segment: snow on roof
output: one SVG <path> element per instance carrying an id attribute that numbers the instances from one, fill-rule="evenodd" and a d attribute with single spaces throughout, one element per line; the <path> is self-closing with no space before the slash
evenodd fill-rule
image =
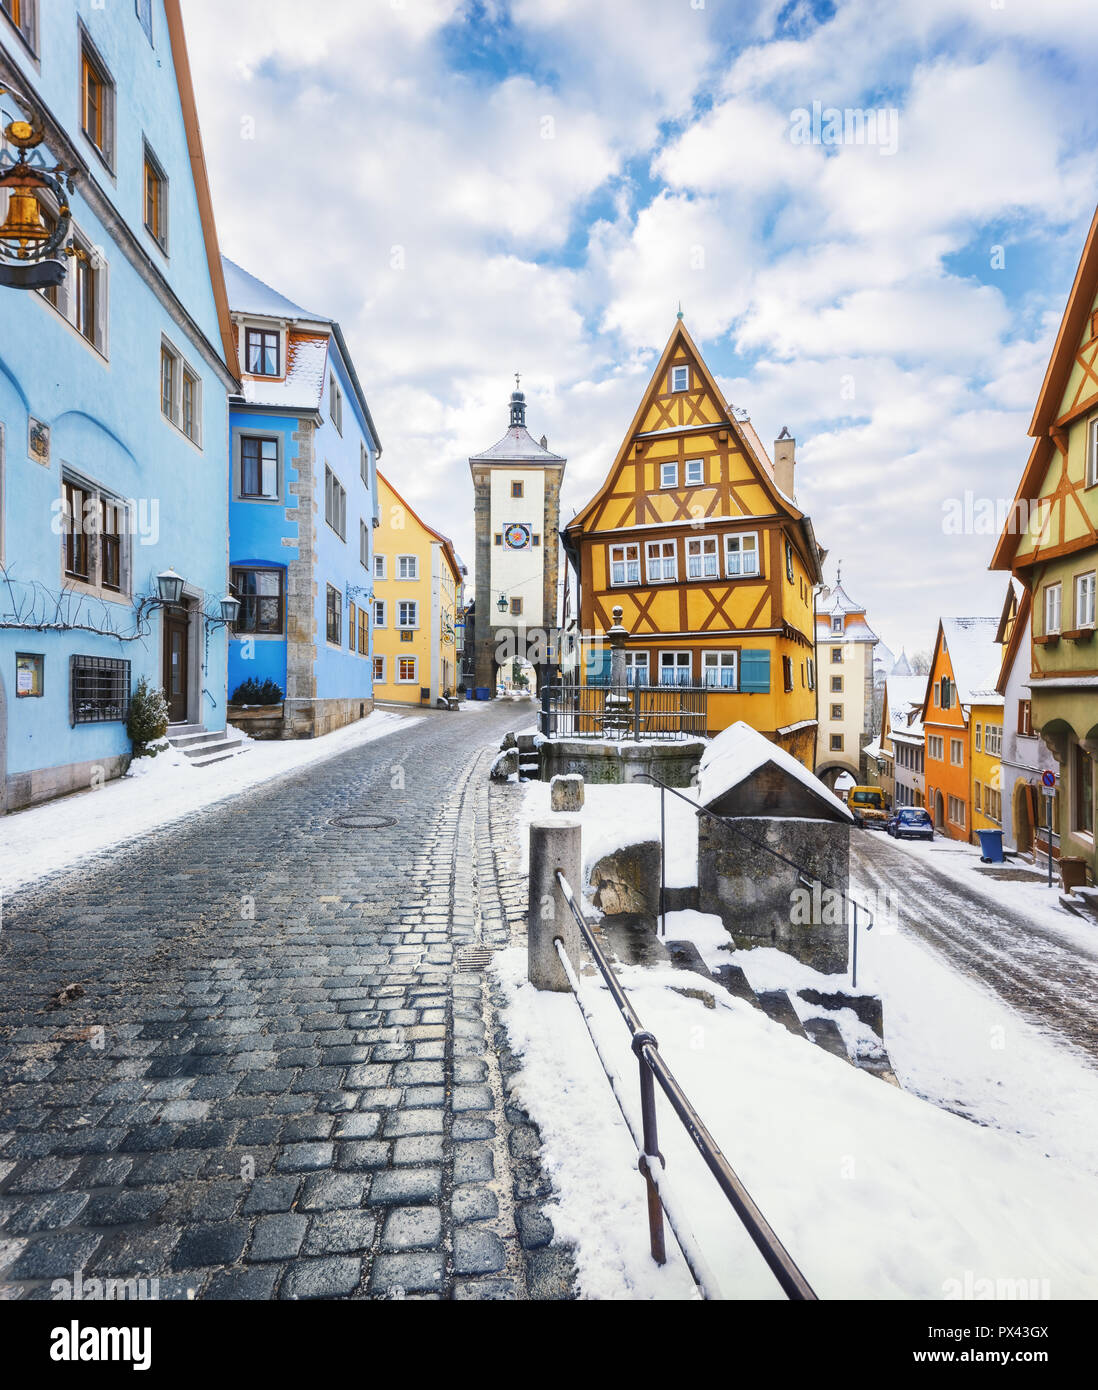
<path id="1" fill-rule="evenodd" d="M 865 613 L 865 607 L 853 602 L 846 593 L 841 584 L 837 583 L 835 587 L 824 592 L 821 596 L 816 610 L 821 613 L 833 614 L 846 613 Z"/>
<path id="2" fill-rule="evenodd" d="M 470 457 L 470 462 L 516 462 L 531 461 L 539 463 L 550 462 L 565 462 L 564 458 L 553 453 L 539 444 L 524 426 L 515 426 L 510 428 L 500 441 L 484 452 Z"/>
<path id="3" fill-rule="evenodd" d="M 915 674 L 906 653 L 906 650 L 902 649 L 900 656 L 896 661 L 889 674 L 896 677 L 907 677 Z"/>
<path id="4" fill-rule="evenodd" d="M 327 375 L 327 363 L 330 339 L 325 335 L 301 335 L 291 332 L 288 337 L 287 368 L 285 379 L 243 377 L 241 394 L 248 405 L 284 407 L 313 410 L 320 409 Z"/>
<path id="5" fill-rule="evenodd" d="M 913 675 L 889 675 L 886 684 L 891 733 L 914 734 L 922 731 L 921 712 L 926 693 L 927 676 Z"/>
<path id="6" fill-rule="evenodd" d="M 941 618 L 942 630 L 960 701 L 967 706 L 974 703 L 993 704 L 1004 702 L 995 689 L 1001 665 L 1001 651 L 995 640 L 999 624 L 997 617 Z"/>
<path id="7" fill-rule="evenodd" d="M 229 296 L 229 308 L 236 314 L 261 314 L 264 318 L 283 319 L 309 319 L 314 322 L 328 323 L 328 315 L 311 313 L 244 269 L 226 256 L 221 256 L 221 264 L 225 272 L 225 288 Z"/>
<path id="8" fill-rule="evenodd" d="M 851 812 L 827 787 L 824 783 L 785 750 L 742 721 L 738 721 L 724 730 L 711 742 L 700 763 L 698 793 L 700 804 L 708 807 L 767 764 L 773 764 L 805 787 L 831 811 L 840 811 L 843 819 L 853 820 Z"/>

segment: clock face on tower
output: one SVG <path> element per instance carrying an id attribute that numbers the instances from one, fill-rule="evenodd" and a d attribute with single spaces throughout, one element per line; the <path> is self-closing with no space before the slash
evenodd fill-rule
<path id="1" fill-rule="evenodd" d="M 524 550 L 532 548 L 532 529 L 530 525 L 523 523 L 507 523 L 503 529 L 503 541 L 506 548 L 513 550 Z"/>

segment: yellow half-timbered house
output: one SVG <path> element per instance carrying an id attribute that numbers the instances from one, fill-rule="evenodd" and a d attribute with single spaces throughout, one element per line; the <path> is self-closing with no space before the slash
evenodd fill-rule
<path id="1" fill-rule="evenodd" d="M 680 317 L 602 487 L 563 531 L 565 548 L 579 579 L 584 678 L 589 684 L 608 679 L 610 655 L 604 639 L 617 605 L 623 609 L 628 679 L 634 684 L 707 686 L 709 731 L 714 733 L 741 719 L 787 749 L 810 768 L 814 765 L 817 723 L 814 590 L 822 581 L 820 552 L 811 523 L 794 501 L 794 442 L 783 429 L 772 463 L 750 423 L 728 405 Z"/>

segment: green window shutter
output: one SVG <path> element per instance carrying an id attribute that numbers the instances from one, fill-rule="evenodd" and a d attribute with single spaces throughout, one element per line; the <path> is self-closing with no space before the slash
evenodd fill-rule
<path id="1" fill-rule="evenodd" d="M 740 659 L 740 689 L 742 693 L 770 693 L 770 652 L 766 650 L 743 650 Z"/>
<path id="2" fill-rule="evenodd" d="M 604 685 L 609 684 L 611 675 L 611 652 L 609 648 L 601 648 L 591 647 L 587 649 L 585 661 L 586 675 L 586 683 L 590 685 Z"/>

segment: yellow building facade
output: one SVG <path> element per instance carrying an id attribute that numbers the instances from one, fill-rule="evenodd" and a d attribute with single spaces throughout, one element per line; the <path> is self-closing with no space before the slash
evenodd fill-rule
<path id="1" fill-rule="evenodd" d="M 628 676 L 634 684 L 706 686 L 710 734 L 741 719 L 787 749 L 811 770 L 815 761 L 817 720 L 814 590 L 821 581 L 821 554 L 809 520 L 793 500 L 794 442 L 784 430 L 772 463 L 750 424 L 728 405 L 680 318 L 602 487 L 564 530 L 564 545 L 579 578 L 582 671 L 588 684 L 609 679 L 609 650 L 604 640 L 617 606 L 623 610 Z"/>
<path id="2" fill-rule="evenodd" d="M 982 829 L 999 830 L 1003 829 L 1002 789 L 1003 705 L 1001 699 L 997 702 L 973 704 L 970 710 L 972 793 L 972 829 L 974 833 Z"/>
<path id="3" fill-rule="evenodd" d="M 380 524 L 375 536 L 372 612 L 373 644 L 373 673 L 375 700 L 418 705 L 434 705 L 439 699 L 456 694 L 459 677 L 458 629 L 465 571 L 449 539 L 422 520 L 379 471 L 378 475 Z"/>

